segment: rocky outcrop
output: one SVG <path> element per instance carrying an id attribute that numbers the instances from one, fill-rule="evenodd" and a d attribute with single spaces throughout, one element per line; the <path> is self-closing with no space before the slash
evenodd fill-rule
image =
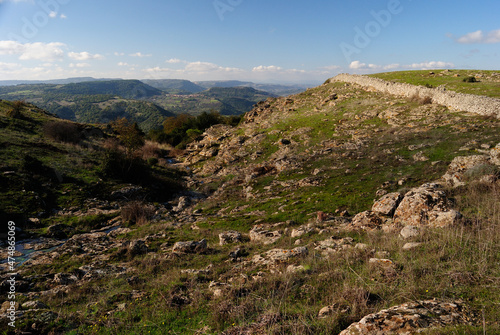
<path id="1" fill-rule="evenodd" d="M 464 304 L 460 301 L 452 302 L 445 302 L 437 300 L 425 300 L 427 301 L 411 302 L 389 308 L 366 316 L 358 322 L 352 324 L 346 329 L 339 334 L 342 335 L 383 335 L 396 334 L 405 335 L 414 334 L 426 329 L 461 324 L 469 324 L 474 317 Z"/>
<path id="2" fill-rule="evenodd" d="M 308 255 L 308 248 L 304 247 L 298 247 L 290 250 L 286 249 L 274 249 L 270 250 L 262 255 L 256 255 L 252 258 L 252 262 L 258 265 L 273 265 L 281 263 L 285 263 L 293 259 L 303 257 Z"/>
<path id="3" fill-rule="evenodd" d="M 461 217 L 461 214 L 451 208 L 451 203 L 439 184 L 429 183 L 413 189 L 405 194 L 401 202 L 395 211 L 394 216 L 394 223 L 404 225 L 414 225 L 412 226 L 427 225 L 433 227 L 444 227 L 457 223 Z"/>
<path id="4" fill-rule="evenodd" d="M 202 253 L 208 250 L 207 241 L 204 239 L 200 241 L 198 241 L 176 242 L 173 247 L 172 251 L 176 253 Z"/>
<path id="5" fill-rule="evenodd" d="M 264 225 L 255 225 L 249 234 L 251 242 L 255 242 L 265 244 L 271 244 L 276 242 L 282 235 L 282 233 L 278 231 L 270 231 L 269 228 Z"/>
<path id="6" fill-rule="evenodd" d="M 327 239 L 318 243 L 318 246 L 315 247 L 315 250 L 320 251 L 322 255 L 327 256 L 330 254 L 345 250 L 353 247 L 353 242 L 354 242 L 353 238 L 348 237 L 339 239 L 333 237 L 328 239 Z"/>
<path id="7" fill-rule="evenodd" d="M 227 244 L 236 243 L 242 242 L 242 234 L 236 231 L 228 231 L 219 234 L 219 244 L 222 246 Z"/>

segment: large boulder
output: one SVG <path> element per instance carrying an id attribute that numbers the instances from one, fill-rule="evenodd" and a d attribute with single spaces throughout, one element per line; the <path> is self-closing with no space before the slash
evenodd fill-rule
<path id="1" fill-rule="evenodd" d="M 465 306 L 460 302 L 443 302 L 435 299 L 423 301 L 407 303 L 379 311 L 379 312 L 367 315 L 358 322 L 352 324 L 346 329 L 339 334 L 342 335 L 362 335 L 385 334 L 412 334 L 420 332 L 426 329 L 461 324 L 468 324 L 471 319 L 471 314 Z"/>
<path id="2" fill-rule="evenodd" d="M 443 227 L 452 225 L 458 222 L 462 215 L 451 208 L 451 203 L 439 184 L 429 183 L 413 189 L 406 193 L 403 199 L 397 208 L 394 214 L 394 223 L 406 226 L 409 225 L 416 226 L 427 225 L 433 227 Z"/>
<path id="3" fill-rule="evenodd" d="M 375 202 L 372 207 L 372 212 L 373 212 L 379 215 L 385 216 L 392 217 L 396 209 L 400 203 L 403 197 L 400 193 L 396 192 L 394 193 L 390 193 L 385 195 Z"/>

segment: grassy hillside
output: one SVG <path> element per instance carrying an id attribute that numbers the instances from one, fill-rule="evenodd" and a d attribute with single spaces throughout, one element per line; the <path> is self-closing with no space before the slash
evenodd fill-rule
<path id="1" fill-rule="evenodd" d="M 97 198 L 121 209 L 111 217 L 64 216 L 59 213 L 42 219 L 48 224 L 61 223 L 75 227 L 73 232 L 113 224 L 120 227 L 115 231 L 96 231 L 79 235 L 50 252 L 37 254 L 18 270 L 26 288 L 19 302 L 36 301 L 47 305 L 34 313 L 26 303 L 25 316 L 19 320 L 18 329 L 40 333 L 107 334 L 337 334 L 365 316 L 390 307 L 418 301 L 451 302 L 457 309 L 457 317 L 448 315 L 443 308 L 427 312 L 423 322 L 409 321 L 399 328 L 411 331 L 437 323 L 437 328 L 424 330 L 423 334 L 495 334 L 500 332 L 500 268 L 500 165 L 496 162 L 500 140 L 500 120 L 448 110 L 445 106 L 387 95 L 346 83 L 328 81 L 323 85 L 286 98 L 270 98 L 254 107 L 238 126 L 218 125 L 209 129 L 184 151 L 175 152 L 189 174 L 176 176 L 191 189 L 170 202 L 151 197 L 139 203 L 127 199 Z M 1 158 L 18 157 L 25 146 L 40 151 L 40 162 L 49 167 L 49 156 L 59 157 L 58 150 L 34 146 L 35 138 L 71 156 L 75 147 L 45 139 L 37 127 L 6 115 L 3 120 L 4 138 L 16 151 Z M 414 225 L 412 237 L 400 235 L 409 224 L 399 222 L 395 214 L 358 213 L 372 209 L 375 200 L 392 193 L 412 202 L 407 211 L 418 216 L 434 205 L 443 221 L 454 209 L 462 214 L 452 224 L 434 227 L 438 219 L 429 215 Z M 74 208 L 106 208 L 92 199 L 101 187 L 108 187 L 103 195 L 127 185 L 104 179 L 95 183 L 94 175 L 83 171 L 73 174 L 83 201 Z M 420 193 L 419 185 L 439 180 L 448 171 L 452 171 L 461 186 L 442 185 L 436 193 Z M 481 162 L 468 168 L 462 163 L 449 170 L 456 156 Z M 19 202 L 31 193 L 23 192 L 28 182 L 22 182 L 12 195 Z M 145 181 L 140 197 L 164 191 Z M 60 201 L 77 189 L 66 183 L 66 188 L 57 188 Z M 96 168 L 90 159 L 101 149 L 87 150 L 87 172 Z M 19 172 L 3 174 L 1 178 L 28 178 Z M 70 211 L 71 202 L 60 203 L 61 211 Z M 2 171 L 21 169 L 14 161 Z M 168 173 L 167 168 L 154 166 L 155 173 Z M 393 313 L 386 318 L 397 324 L 399 316 Z M 32 119 L 50 117 L 38 112 Z M 11 103 L 4 103 L 4 111 L 8 113 Z M 67 169 L 79 167 L 74 160 Z"/>
<path id="2" fill-rule="evenodd" d="M 72 207 L 83 208 L 88 207 L 88 197 L 103 200 L 108 199 L 111 192 L 123 184 L 134 183 L 142 186 L 152 198 L 165 199 L 174 191 L 167 188 L 178 184 L 171 179 L 176 173 L 158 165 L 150 166 L 140 158 L 128 157 L 121 153 L 117 133 L 111 128 L 81 124 L 62 120 L 32 105 L 19 102 L 0 101 L 0 182 L 3 190 L 0 196 L 0 211 L 3 217 L 13 215 L 24 224 L 29 217 L 48 218 L 57 210 Z M 158 190 L 154 190 L 151 183 L 158 183 L 154 187 L 167 187 L 158 194 Z M 134 169 L 141 169 L 140 175 L 134 175 Z M 158 153 L 150 152 L 151 157 L 158 157 Z"/>
<path id="3" fill-rule="evenodd" d="M 184 96 L 174 95 L 166 95 L 154 97 L 152 101 L 166 109 L 177 114 L 181 114 L 186 113 L 192 115 L 199 115 L 204 112 L 216 111 L 223 115 L 241 115 L 252 109 L 253 105 L 274 95 L 263 91 L 259 91 L 248 87 L 215 87 L 199 93 Z"/>
<path id="4" fill-rule="evenodd" d="M 466 70 L 437 70 L 433 71 L 425 70 L 420 71 L 404 71 L 375 74 L 371 76 L 390 81 L 401 82 L 430 87 L 437 87 L 442 85 L 450 90 L 462 93 L 482 95 L 496 98 L 500 98 L 500 71 Z"/>
<path id="5" fill-rule="evenodd" d="M 175 115 L 153 103 L 136 99 L 143 99 L 160 94 L 160 91 L 137 80 L 117 80 L 115 81 L 97 81 L 59 85 L 41 84 L 0 87 L 0 98 L 11 100 L 23 100 L 33 103 L 42 108 L 65 119 L 86 123 L 106 123 L 120 117 L 125 117 L 139 124 L 144 131 L 148 131 L 161 125 L 164 118 Z"/>

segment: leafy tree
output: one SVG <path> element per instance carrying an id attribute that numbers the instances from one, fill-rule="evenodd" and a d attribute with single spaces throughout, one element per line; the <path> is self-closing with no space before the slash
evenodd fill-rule
<path id="1" fill-rule="evenodd" d="M 137 123 L 132 123 L 127 119 L 123 117 L 111 122 L 111 125 L 114 131 L 118 132 L 118 137 L 126 149 L 127 155 L 130 156 L 132 155 L 134 151 L 138 149 L 144 145 L 144 133 L 140 129 Z"/>

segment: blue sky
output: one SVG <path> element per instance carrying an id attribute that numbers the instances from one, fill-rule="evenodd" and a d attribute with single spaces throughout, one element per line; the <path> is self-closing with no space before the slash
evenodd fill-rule
<path id="1" fill-rule="evenodd" d="M 341 72 L 366 73 L 413 69 L 452 68 L 500 69 L 500 1 L 428 0 L 346 0 L 342 1 L 320 0 L 312 1 L 284 0 L 25 0 L 0 0 L 0 80 L 19 79 L 52 79 L 85 76 L 104 78 L 217 80 L 248 80 L 256 82 L 319 83 Z"/>

